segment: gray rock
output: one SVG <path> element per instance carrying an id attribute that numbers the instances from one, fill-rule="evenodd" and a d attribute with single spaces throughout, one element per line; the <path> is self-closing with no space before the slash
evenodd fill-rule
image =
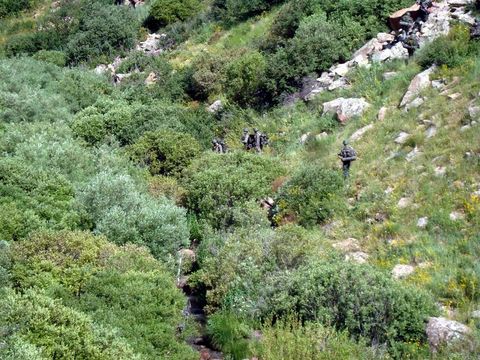
<path id="1" fill-rule="evenodd" d="M 476 120 L 480 118 L 480 106 L 471 105 L 468 109 L 469 115 L 471 119 L 472 120 Z"/>
<path id="2" fill-rule="evenodd" d="M 350 69 L 350 62 L 346 62 L 348 63 L 339 64 L 333 67 L 332 67 L 330 71 L 334 74 L 339 76 L 342 77 L 346 76 Z"/>
<path id="3" fill-rule="evenodd" d="M 301 145 L 304 145 L 307 141 L 311 134 L 310 132 L 303 134 L 301 137 L 299 141 Z"/>
<path id="4" fill-rule="evenodd" d="M 415 147 L 413 150 L 406 155 L 406 160 L 409 162 L 413 160 L 418 157 L 421 153 L 418 147 Z"/>
<path id="5" fill-rule="evenodd" d="M 440 177 L 444 176 L 446 172 L 447 168 L 446 167 L 438 166 L 434 169 L 435 176 Z"/>
<path id="6" fill-rule="evenodd" d="M 377 37 L 376 37 L 379 42 L 382 43 L 392 42 L 395 38 L 395 36 L 391 34 L 387 33 L 386 33 L 381 32 L 377 34 Z"/>
<path id="7" fill-rule="evenodd" d="M 425 133 L 427 139 L 434 137 L 437 133 L 437 127 L 433 124 L 428 127 Z"/>
<path id="8" fill-rule="evenodd" d="M 377 115 L 377 120 L 380 121 L 384 121 L 386 117 L 388 110 L 388 108 L 384 106 L 385 107 L 380 108 L 380 109 Z"/>
<path id="9" fill-rule="evenodd" d="M 345 121 L 357 116 L 361 116 L 371 105 L 363 98 L 339 98 L 332 101 L 323 104 L 323 114 L 332 113 L 336 113 L 340 119 Z"/>
<path id="10" fill-rule="evenodd" d="M 108 66 L 104 64 L 101 64 L 97 66 L 94 71 L 95 71 L 96 74 L 101 75 L 107 73 L 109 71 Z"/>
<path id="11" fill-rule="evenodd" d="M 420 93 L 431 85 L 430 76 L 435 70 L 434 66 L 416 75 L 410 84 L 400 104 L 401 107 L 403 107 L 410 103 L 418 97 Z"/>
<path id="12" fill-rule="evenodd" d="M 328 137 L 328 133 L 324 132 L 321 133 L 316 135 L 315 138 L 318 141 L 320 141 Z"/>
<path id="13" fill-rule="evenodd" d="M 433 81 L 432 82 L 432 87 L 440 91 L 444 90 L 444 89 L 446 85 L 444 81 L 442 80 L 435 80 Z"/>
<path id="14" fill-rule="evenodd" d="M 458 211 L 452 211 L 449 216 L 450 220 L 455 221 L 461 220 L 465 218 L 465 215 L 462 213 Z"/>
<path id="15" fill-rule="evenodd" d="M 331 83 L 331 84 L 328 88 L 329 91 L 333 91 L 339 89 L 344 89 L 349 87 L 349 85 L 347 79 L 342 77 L 343 78 L 340 78 Z"/>
<path id="16" fill-rule="evenodd" d="M 382 44 L 375 38 L 374 38 L 370 40 L 358 50 L 354 53 L 353 58 L 356 58 L 357 56 L 362 55 L 368 58 L 372 53 L 379 51 L 382 49 Z"/>
<path id="17" fill-rule="evenodd" d="M 153 33 L 155 34 L 148 34 L 147 38 L 145 41 L 141 42 L 137 45 L 136 50 L 141 51 L 142 51 L 147 54 L 152 55 L 157 55 L 163 52 L 165 50 L 161 47 L 160 42 L 160 40 L 165 38 L 168 36 L 165 34 L 157 34 Z"/>
<path id="18" fill-rule="evenodd" d="M 403 279 L 409 276 L 414 273 L 415 269 L 414 267 L 410 265 L 406 265 L 398 264 L 393 268 L 392 273 L 392 277 L 395 279 Z"/>
<path id="19" fill-rule="evenodd" d="M 418 97 L 411 102 L 406 104 L 405 107 L 405 111 L 407 112 L 412 109 L 418 108 L 425 103 L 425 100 L 423 98 L 419 97 Z"/>
<path id="20" fill-rule="evenodd" d="M 480 310 L 475 310 L 477 311 L 473 311 L 471 314 L 471 318 L 478 319 L 480 319 Z"/>
<path id="21" fill-rule="evenodd" d="M 361 139 L 365 133 L 371 130 L 374 126 L 373 124 L 369 124 L 356 131 L 351 135 L 350 140 L 352 141 L 356 141 Z"/>
<path id="22" fill-rule="evenodd" d="M 471 333 L 471 329 L 465 325 L 458 322 L 441 317 L 430 317 L 426 329 L 426 333 L 428 338 L 429 344 L 432 350 L 433 351 L 437 351 L 439 347 L 443 345 L 450 344 L 456 341 L 465 339 Z"/>
<path id="23" fill-rule="evenodd" d="M 400 132 L 395 139 L 394 142 L 400 145 L 401 145 L 405 144 L 408 139 L 409 139 L 410 135 L 409 133 L 404 132 Z"/>

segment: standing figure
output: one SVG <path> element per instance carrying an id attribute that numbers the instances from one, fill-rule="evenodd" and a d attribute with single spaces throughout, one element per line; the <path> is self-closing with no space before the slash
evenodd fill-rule
<path id="1" fill-rule="evenodd" d="M 249 134 L 249 130 L 250 129 L 246 128 L 243 130 L 243 134 L 241 140 L 245 150 L 249 150 L 249 140 L 250 136 Z"/>
<path id="2" fill-rule="evenodd" d="M 345 180 L 349 177 L 349 171 L 351 164 L 351 162 L 356 160 L 357 156 L 356 152 L 355 151 L 352 147 L 348 146 L 348 141 L 344 139 L 343 143 L 343 147 L 339 154 L 338 155 L 342 162 L 343 174 Z"/>
<path id="3" fill-rule="evenodd" d="M 262 144 L 262 134 L 256 127 L 254 130 L 254 140 L 255 148 L 257 152 L 261 152 L 263 147 Z"/>
<path id="4" fill-rule="evenodd" d="M 407 37 L 403 43 L 404 48 L 406 48 L 409 54 L 409 56 L 412 56 L 414 53 L 419 47 L 419 42 L 418 38 L 415 33 L 410 33 Z"/>
<path id="5" fill-rule="evenodd" d="M 477 18 L 472 26 L 470 30 L 470 36 L 472 40 L 479 39 L 480 39 L 480 20 Z"/>
<path id="6" fill-rule="evenodd" d="M 429 10 L 433 5 L 433 1 L 431 0 L 417 0 L 417 3 L 420 7 L 419 14 L 419 18 L 422 22 L 426 22 L 428 20 L 429 14 Z"/>

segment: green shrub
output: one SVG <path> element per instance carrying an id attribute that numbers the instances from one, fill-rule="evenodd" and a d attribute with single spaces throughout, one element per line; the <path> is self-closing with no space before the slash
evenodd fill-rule
<path id="1" fill-rule="evenodd" d="M 274 5 L 279 3 L 283 0 L 214 0 L 213 5 L 213 11 L 215 16 L 227 22 L 234 22 L 246 19 L 269 9 Z"/>
<path id="2" fill-rule="evenodd" d="M 4 240 L 0 240 L 0 289 L 10 284 L 10 276 L 9 272 L 11 264 L 10 253 L 10 244 Z"/>
<path id="3" fill-rule="evenodd" d="M 134 144 L 128 150 L 131 157 L 137 164 L 147 167 L 152 175 L 179 175 L 182 170 L 190 164 L 192 160 L 200 154 L 200 147 L 197 141 L 191 135 L 179 133 L 168 130 L 147 132 Z"/>
<path id="4" fill-rule="evenodd" d="M 75 310 L 90 315 L 97 325 L 117 329 L 117 337 L 128 341 L 135 352 L 145 359 L 153 359 L 162 358 L 168 355 L 173 358 L 190 359 L 194 358 L 194 352 L 184 342 L 184 334 L 177 334 L 177 326 L 185 320 L 181 314 L 185 304 L 185 298 L 175 286 L 173 276 L 143 248 L 130 245 L 118 247 L 106 241 L 105 237 L 95 237 L 88 233 L 72 232 L 36 234 L 26 241 L 15 244 L 13 251 L 14 265 L 12 272 L 15 283 L 24 290 L 38 286 L 53 297 L 62 299 L 64 304 Z"/>
<path id="5" fill-rule="evenodd" d="M 315 321 L 331 325 L 340 330 L 347 330 L 350 335 L 367 338 L 374 344 L 388 343 L 393 346 L 395 342 L 425 342 L 425 323 L 428 317 L 434 315 L 437 311 L 431 297 L 418 289 L 395 282 L 386 274 L 377 271 L 367 266 L 338 262 L 312 262 L 292 273 L 286 273 L 284 277 L 279 277 L 271 284 L 264 287 L 268 289 L 264 295 L 267 300 L 266 311 L 267 315 L 284 316 L 294 313 L 298 315 L 301 321 Z"/>
<path id="6" fill-rule="evenodd" d="M 331 328 L 325 327 L 317 323 L 311 323 L 301 324 L 299 321 L 292 319 L 277 321 L 275 325 L 267 324 L 262 327 L 261 332 L 262 336 L 258 343 L 252 343 L 251 347 L 255 355 L 264 360 L 295 360 L 300 358 L 306 360 L 324 360 L 337 359 L 360 360 L 389 359 L 388 354 L 382 354 L 380 350 L 375 351 L 367 346 L 364 341 L 357 342 L 350 338 L 347 332 L 337 332 Z"/>
<path id="7" fill-rule="evenodd" d="M 283 172 L 277 161 L 253 154 L 238 152 L 220 155 L 214 154 L 206 154 L 192 163 L 185 173 L 184 185 L 187 190 L 187 202 L 189 210 L 199 215 L 199 217 L 206 220 L 216 228 L 227 227 L 233 225 L 233 208 L 239 207 L 252 200 L 258 200 L 271 193 L 271 184 L 275 178 Z"/>
<path id="8" fill-rule="evenodd" d="M 191 73 L 189 78 L 188 91 L 193 98 L 203 100 L 207 100 L 209 96 L 221 93 L 223 86 L 226 82 L 225 73 L 225 67 L 230 58 L 228 57 L 208 53 L 204 53 L 197 57 L 194 61 L 191 68 Z"/>
<path id="9" fill-rule="evenodd" d="M 457 25 L 453 27 L 448 35 L 440 36 L 423 48 L 418 55 L 417 60 L 422 67 L 426 68 L 434 64 L 438 66 L 456 67 L 465 63 L 467 57 L 478 51 L 480 48 L 470 41 L 470 34 L 468 26 Z"/>
<path id="10" fill-rule="evenodd" d="M 41 50 L 33 55 L 34 59 L 46 62 L 51 63 L 60 67 L 64 67 L 66 64 L 66 57 L 65 53 L 61 51 L 45 50 Z"/>
<path id="11" fill-rule="evenodd" d="M 153 0 L 150 9 L 150 17 L 159 24 L 157 25 L 163 27 L 172 23 L 185 20 L 195 14 L 200 8 L 200 4 L 199 0 L 187 0 L 183 1 L 167 0 Z"/>
<path id="12" fill-rule="evenodd" d="M 35 1 L 33 0 L 0 0 L 0 19 L 4 18 L 4 17 L 12 15 L 24 10 L 31 8 Z"/>
<path id="13" fill-rule="evenodd" d="M 177 206 L 172 202 L 164 198 L 154 199 L 146 195 L 129 175 L 117 174 L 111 171 L 102 171 L 90 180 L 81 190 L 77 196 L 79 202 L 84 210 L 88 215 L 92 230 L 105 235 L 113 242 L 117 244 L 133 243 L 147 246 L 155 257 L 169 258 L 180 248 L 189 245 L 189 234 L 185 211 Z"/>
<path id="14" fill-rule="evenodd" d="M 69 38 L 66 48 L 66 52 L 69 63 L 74 64 L 91 61 L 102 55 L 113 56 L 119 51 L 126 51 L 133 47 L 136 39 L 138 26 L 137 20 L 134 14 L 126 7 L 102 5 L 95 3 L 85 9 L 84 18 L 81 19 L 79 30 Z"/>
<path id="15" fill-rule="evenodd" d="M 137 359 L 130 346 L 113 331 L 94 324 L 88 316 L 64 306 L 58 301 L 53 300 L 39 292 L 32 290 L 27 290 L 22 294 L 17 294 L 12 290 L 3 289 L 0 298 L 0 328 L 7 329 L 8 335 L 5 340 L 7 345 L 6 349 L 2 347 L 1 352 L 8 354 L 18 350 L 22 353 L 32 354 L 43 359 L 69 359 L 73 358 L 86 359 L 98 358 L 107 359 Z"/>
<path id="16" fill-rule="evenodd" d="M 249 357 L 249 351 L 248 353 L 249 344 L 248 339 L 252 330 L 240 321 L 238 317 L 230 313 L 224 312 L 218 312 L 209 317 L 207 328 L 207 332 L 212 341 L 213 345 L 224 353 L 230 355 L 233 360 L 242 360 Z"/>
<path id="17" fill-rule="evenodd" d="M 342 208 L 343 199 L 341 198 L 344 182 L 339 172 L 316 165 L 308 165 L 299 170 L 279 191 L 278 200 L 280 211 L 279 218 L 294 216 L 301 225 L 310 226 L 321 223 L 326 220 L 337 210 Z"/>
<path id="18" fill-rule="evenodd" d="M 229 98 L 241 105 L 246 106 L 255 104 L 257 101 L 257 93 L 261 84 L 263 83 L 266 69 L 266 61 L 260 52 L 249 52 L 234 60 L 227 65 L 226 70 L 226 91 Z"/>

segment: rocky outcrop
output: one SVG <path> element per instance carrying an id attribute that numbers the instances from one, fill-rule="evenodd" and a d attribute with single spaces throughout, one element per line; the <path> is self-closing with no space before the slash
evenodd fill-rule
<path id="1" fill-rule="evenodd" d="M 164 52 L 164 49 L 161 44 L 161 40 L 166 39 L 167 35 L 165 34 L 157 34 L 153 33 L 155 34 L 150 34 L 148 35 L 146 40 L 142 42 L 139 43 L 136 48 L 137 51 L 141 51 L 148 55 L 156 56 Z"/>
<path id="2" fill-rule="evenodd" d="M 337 115 L 338 120 L 342 123 L 344 123 L 350 119 L 357 116 L 361 116 L 371 105 L 363 98 L 339 98 L 332 101 L 323 104 L 323 114 L 332 113 Z"/>
<path id="3" fill-rule="evenodd" d="M 426 329 L 426 332 L 431 350 L 435 352 L 443 345 L 450 344 L 457 341 L 465 340 L 471 332 L 471 329 L 465 325 L 458 322 L 441 317 L 431 317 L 428 322 Z"/>
<path id="4" fill-rule="evenodd" d="M 435 71 L 435 67 L 432 67 L 416 75 L 411 82 L 400 104 L 400 107 L 406 107 L 414 101 L 418 99 L 421 92 L 431 86 L 430 75 Z"/>

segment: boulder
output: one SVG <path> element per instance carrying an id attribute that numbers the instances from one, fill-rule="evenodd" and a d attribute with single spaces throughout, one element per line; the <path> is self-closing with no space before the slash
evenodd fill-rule
<path id="1" fill-rule="evenodd" d="M 308 133 L 306 133 L 301 136 L 299 141 L 301 145 L 304 145 L 307 141 L 311 134 L 309 131 Z"/>
<path id="2" fill-rule="evenodd" d="M 433 124 L 428 127 L 425 133 L 425 135 L 427 139 L 431 138 L 435 136 L 437 132 L 437 127 Z"/>
<path id="3" fill-rule="evenodd" d="M 382 44 L 375 38 L 374 38 L 370 40 L 353 54 L 353 58 L 355 58 L 360 55 L 364 56 L 368 58 L 372 53 L 379 51 L 382 49 Z"/>
<path id="4" fill-rule="evenodd" d="M 471 333 L 471 329 L 465 325 L 456 321 L 451 320 L 441 317 L 430 317 L 426 328 L 426 332 L 431 350 L 435 352 L 443 345 L 451 344 L 453 342 L 464 339 Z"/>
<path id="5" fill-rule="evenodd" d="M 374 126 L 373 124 L 369 124 L 356 131 L 351 135 L 350 140 L 352 141 L 356 141 L 361 139 L 365 133 L 371 130 Z"/>
<path id="6" fill-rule="evenodd" d="M 422 91 L 431 86 L 430 76 L 435 70 L 434 66 L 416 75 L 410 84 L 400 104 L 401 107 L 405 107 L 406 105 L 410 103 L 417 98 Z"/>
<path id="7" fill-rule="evenodd" d="M 414 273 L 415 269 L 413 266 L 409 265 L 398 264 L 393 268 L 392 273 L 392 277 L 397 280 L 406 278 L 407 277 Z"/>
<path id="8" fill-rule="evenodd" d="M 410 135 L 409 133 L 404 132 L 400 132 L 395 139 L 394 142 L 400 145 L 401 145 L 405 144 L 408 139 L 409 139 Z"/>
<path id="9" fill-rule="evenodd" d="M 392 42 L 395 38 L 395 36 L 391 34 L 387 33 L 386 33 L 381 32 L 377 34 L 377 37 L 376 37 L 379 42 L 382 43 Z"/>
<path id="10" fill-rule="evenodd" d="M 476 120 L 480 118 L 480 106 L 471 105 L 468 109 L 469 117 L 470 115 L 471 120 Z"/>
<path id="11" fill-rule="evenodd" d="M 380 121 L 384 121 L 386 117 L 388 109 L 388 108 L 384 106 L 385 107 L 380 108 L 380 109 L 377 115 L 377 120 Z"/>
<path id="12" fill-rule="evenodd" d="M 405 109 L 406 112 L 410 111 L 409 110 L 417 108 L 424 104 L 425 100 L 423 98 L 419 97 L 418 97 L 411 102 L 406 104 Z"/>
<path id="13" fill-rule="evenodd" d="M 223 108 L 223 104 L 221 100 L 215 100 L 207 109 L 207 111 L 214 114 L 220 112 Z"/>
<path id="14" fill-rule="evenodd" d="M 449 216 L 450 220 L 455 221 L 461 220 L 464 219 L 465 215 L 462 213 L 458 211 L 452 211 Z"/>
<path id="15" fill-rule="evenodd" d="M 348 62 L 346 63 L 340 64 L 335 66 L 331 68 L 331 72 L 334 74 L 339 76 L 342 77 L 346 76 L 350 69 L 350 63 Z"/>
<path id="16" fill-rule="evenodd" d="M 349 85 L 347 79 L 342 77 L 332 82 L 330 86 L 328 88 L 329 91 L 333 91 L 339 89 L 344 89 L 349 87 Z"/>
<path id="17" fill-rule="evenodd" d="M 340 122 L 344 122 L 352 118 L 357 116 L 361 116 L 371 105 L 363 98 L 339 98 L 332 101 L 323 104 L 323 114 L 332 113 L 337 114 L 338 118 Z"/>

